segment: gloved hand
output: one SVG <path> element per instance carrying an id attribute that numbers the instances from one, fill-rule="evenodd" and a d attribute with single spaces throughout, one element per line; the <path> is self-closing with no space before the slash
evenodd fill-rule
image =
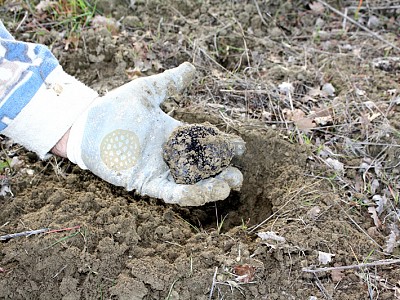
<path id="1" fill-rule="evenodd" d="M 239 190 L 243 180 L 241 172 L 233 167 L 229 167 L 213 178 L 209 178 L 192 185 L 176 184 L 171 175 L 162 155 L 162 145 L 168 138 L 173 129 L 183 124 L 164 113 L 159 106 L 167 97 L 176 94 L 187 86 L 192 79 L 195 71 L 194 66 L 189 63 L 184 63 L 177 67 L 160 74 L 134 80 L 110 92 L 103 97 L 99 97 L 73 125 L 70 131 L 67 148 L 68 158 L 84 169 L 88 169 L 103 179 L 115 185 L 124 187 L 128 190 L 135 189 L 140 194 L 163 199 L 166 203 L 174 203 L 184 206 L 198 206 L 213 201 L 222 200 L 228 197 L 231 189 Z"/>

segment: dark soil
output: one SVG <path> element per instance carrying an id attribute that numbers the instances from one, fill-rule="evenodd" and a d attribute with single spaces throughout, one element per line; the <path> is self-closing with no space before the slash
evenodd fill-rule
<path id="1" fill-rule="evenodd" d="M 192 61 L 197 67 L 197 77 L 187 92 L 167 102 L 164 109 L 180 120 L 190 123 L 210 122 L 226 132 L 241 136 L 246 141 L 246 151 L 243 157 L 233 159 L 232 164 L 243 172 L 244 182 L 240 192 L 232 192 L 228 199 L 196 208 L 185 208 L 165 204 L 161 200 L 146 198 L 113 186 L 63 160 L 53 158 L 47 161 L 39 161 L 36 156 L 15 145 L 8 149 L 7 155 L 18 157 L 22 163 L 8 174 L 13 194 L 0 198 L 0 235 L 42 228 L 60 229 L 75 227 L 71 230 L 11 239 L 0 243 L 0 299 L 285 299 L 396 299 L 399 295 L 400 269 L 392 265 L 332 272 L 308 273 L 303 268 L 352 265 L 389 258 L 383 253 L 386 231 L 376 228 L 364 202 L 352 200 L 363 193 L 345 189 L 360 177 L 353 167 L 346 172 L 348 182 L 337 182 L 331 169 L 316 159 L 314 144 L 307 143 L 304 135 L 293 128 L 294 119 L 288 121 L 281 118 L 290 104 L 278 91 L 278 85 L 284 81 L 294 83 L 294 108 L 307 112 L 331 108 L 335 110 L 336 132 L 329 128 L 315 129 L 313 139 L 322 144 L 328 141 L 331 149 L 346 151 L 340 130 L 348 129 L 362 140 L 367 132 L 360 122 L 344 127 L 360 116 L 348 114 L 348 108 L 368 101 L 355 89 L 365 91 L 378 106 L 391 97 L 386 91 L 393 89 L 399 91 L 398 70 L 385 71 L 372 67 L 369 63 L 375 57 L 394 54 L 395 50 L 371 37 L 357 33 L 357 27 L 350 27 L 348 32 L 338 32 L 342 19 L 328 10 L 319 15 L 304 1 L 177 1 L 131 1 L 131 7 L 124 1 L 100 0 L 97 7 L 104 15 L 113 17 L 122 23 L 118 33 L 105 28 L 85 28 L 75 48 L 72 44 L 65 51 L 65 39 L 47 27 L 40 27 L 48 33 L 37 36 L 34 18 L 17 27 L 23 16 L 23 7 L 5 6 L 0 15 L 16 38 L 48 44 L 67 71 L 101 93 L 137 77 L 157 73 L 186 61 Z M 388 22 L 378 28 L 383 36 L 399 46 L 396 16 L 386 15 Z M 336 98 L 320 95 L 309 101 L 303 99 L 311 87 L 320 88 L 326 81 L 336 86 Z M 364 154 L 357 153 L 356 158 L 344 155 L 340 156 L 346 166 L 357 166 Z M 393 166 L 398 166 L 399 156 L 396 149 L 386 149 Z M 257 235 L 261 232 L 272 232 L 284 239 L 264 240 Z M 335 254 L 330 263 L 323 265 L 319 259 L 319 252 Z M 398 130 L 398 114 L 388 114 L 391 125 Z M 365 148 L 366 155 L 384 149 L 377 143 L 378 149 Z M 317 21 L 320 27 L 317 37 L 315 28 Z"/>

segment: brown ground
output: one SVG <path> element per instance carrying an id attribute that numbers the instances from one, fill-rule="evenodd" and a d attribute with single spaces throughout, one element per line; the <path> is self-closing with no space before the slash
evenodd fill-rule
<path id="1" fill-rule="evenodd" d="M 195 82 L 181 97 L 169 100 L 165 107 L 175 118 L 191 123 L 208 121 L 223 130 L 240 135 L 247 143 L 247 151 L 242 158 L 233 162 L 244 174 L 243 188 L 224 201 L 198 208 L 182 208 L 139 196 L 114 187 L 62 160 L 38 161 L 35 155 L 4 140 L 2 159 L 16 157 L 20 163 L 9 170 L 3 170 L 14 194 L 0 198 L 0 235 L 42 228 L 58 229 L 81 226 L 73 230 L 13 239 L 0 243 L 0 299 L 357 299 L 400 299 L 400 270 L 395 264 L 315 273 L 305 272 L 302 268 L 344 266 L 398 258 L 399 180 L 399 63 L 394 62 L 383 69 L 373 60 L 399 54 L 398 50 L 348 22 L 343 30 L 343 19 L 326 7 L 323 11 L 302 1 L 273 2 L 261 1 L 131 1 L 134 5 L 131 9 L 125 1 L 100 0 L 98 8 L 104 16 L 113 17 L 122 23 L 119 30 L 99 25 L 86 27 L 78 40 L 73 34 L 65 36 L 60 28 L 51 29 L 32 10 L 23 21 L 26 3 L 5 2 L 0 14 L 9 30 L 21 39 L 48 44 L 67 71 L 99 91 L 110 89 L 138 76 L 154 74 L 188 60 L 196 65 L 198 72 Z M 374 10 L 370 8 L 360 11 L 359 21 L 366 26 L 372 15 L 380 17 L 380 23 L 371 29 L 383 39 L 400 47 L 397 14 L 392 10 Z M 292 83 L 294 88 L 290 97 L 278 88 L 282 82 Z M 319 251 L 335 254 L 325 266 L 318 258 Z M 264 240 L 257 236 L 261 232 L 275 232 L 279 240 Z M 322 92 L 320 87 L 329 82 L 335 87 L 335 96 Z M 375 204 L 376 195 L 388 200 L 381 211 Z M 330 1 L 342 12 L 351 3 Z M 378 216 L 375 223 L 368 209 L 377 210 Z M 389 233 L 394 236 L 393 249 L 388 248 Z M 324 124 L 319 117 L 327 117 Z"/>

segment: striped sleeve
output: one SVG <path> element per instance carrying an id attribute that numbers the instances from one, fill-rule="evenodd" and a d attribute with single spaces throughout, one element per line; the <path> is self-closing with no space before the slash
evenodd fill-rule
<path id="1" fill-rule="evenodd" d="M 74 78 L 65 73 L 57 60 L 46 46 L 38 44 L 16 41 L 5 28 L 0 20 L 0 132 L 30 150 L 34 151 L 43 159 L 46 155 L 79 116 L 97 96 L 97 93 Z"/>

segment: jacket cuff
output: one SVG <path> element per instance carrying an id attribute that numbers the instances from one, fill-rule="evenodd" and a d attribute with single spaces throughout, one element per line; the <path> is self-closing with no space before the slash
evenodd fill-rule
<path id="1" fill-rule="evenodd" d="M 30 101 L 13 120 L 12 119 L 2 133 L 28 149 L 37 153 L 40 158 L 46 158 L 51 149 L 61 138 L 72 125 L 81 113 L 85 111 L 90 104 L 95 100 L 98 95 L 96 91 L 88 87 L 73 77 L 64 72 L 61 66 L 58 66 L 48 75 L 44 83 Z M 2 120 L 4 123 L 8 120 Z"/>

